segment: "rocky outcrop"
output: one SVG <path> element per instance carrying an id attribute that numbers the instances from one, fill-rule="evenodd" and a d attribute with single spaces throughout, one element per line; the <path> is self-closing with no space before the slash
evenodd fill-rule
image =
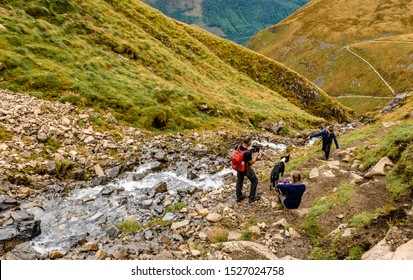
<path id="1" fill-rule="evenodd" d="M 403 93 L 405 94 L 399 94 L 394 97 L 381 111 L 381 115 L 382 113 L 383 115 L 391 112 L 402 106 L 407 98 L 413 95 L 413 94 L 409 94 Z"/>
<path id="2" fill-rule="evenodd" d="M 381 159 L 380 159 L 378 163 L 368 172 L 363 176 L 366 178 L 370 178 L 374 176 L 385 176 L 387 171 L 392 167 L 394 166 L 394 165 L 389 158 L 385 157 Z"/>
<path id="3" fill-rule="evenodd" d="M 392 227 L 389 231 L 385 238 L 383 239 L 368 251 L 363 254 L 361 258 L 363 260 L 413 260 L 413 239 L 406 242 L 399 246 L 394 250 L 391 237 L 393 233 L 398 231 L 397 227 Z"/>

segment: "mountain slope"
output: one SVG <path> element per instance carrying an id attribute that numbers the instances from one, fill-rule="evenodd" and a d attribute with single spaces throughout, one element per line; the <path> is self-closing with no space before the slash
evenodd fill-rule
<path id="1" fill-rule="evenodd" d="M 410 34 L 413 29 L 413 0 L 386 1 L 382 0 L 371 0 L 362 2 L 354 0 L 343 1 L 323 0 L 317 0 L 309 3 L 283 21 L 256 34 L 247 45 L 250 48 L 283 63 L 314 82 L 328 93 L 334 96 L 354 95 L 391 97 L 395 94 L 411 91 L 413 87 L 413 82 L 410 78 L 413 65 L 413 46 Z M 393 92 L 384 81 L 394 90 Z"/>
<path id="2" fill-rule="evenodd" d="M 159 0 L 142 0 L 171 17 L 183 22 L 200 27 L 212 33 L 221 37 L 226 38 L 242 45 L 246 43 L 256 32 L 276 23 L 283 19 L 309 1 L 307 0 L 240 0 L 236 1 L 228 0 L 175 0 L 171 1 Z"/>
<path id="3" fill-rule="evenodd" d="M 184 129 L 200 127 L 208 128 L 234 124 L 232 122 L 258 126 L 262 123 L 281 119 L 297 127 L 324 122 L 291 105 L 280 93 L 310 113 L 321 111 L 320 116 L 348 120 L 348 109 L 344 108 L 306 80 L 287 68 L 237 45 L 168 18 L 140 1 L 129 0 L 119 1 L 97 1 L 39 0 L 30 2 L 1 0 L 0 22 L 3 26 L 0 35 L 1 88 L 27 92 L 39 97 L 55 99 L 111 112 L 120 120 L 139 127 L 165 129 Z M 271 79 L 278 93 L 248 77 L 251 73 L 240 71 L 234 64 L 250 69 L 257 69 L 257 61 L 270 65 L 277 65 L 278 76 Z M 211 44 L 225 46 L 227 52 L 234 54 L 231 58 L 232 64 L 224 61 L 220 55 L 198 39 L 202 37 Z M 309 103 L 306 96 L 320 99 L 316 107 Z M 260 73 L 272 77 L 272 72 Z M 244 59 L 246 53 L 249 57 Z"/>

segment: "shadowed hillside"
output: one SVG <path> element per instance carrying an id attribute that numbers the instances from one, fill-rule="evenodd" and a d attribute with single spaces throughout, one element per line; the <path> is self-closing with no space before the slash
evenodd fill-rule
<path id="1" fill-rule="evenodd" d="M 368 96 L 391 97 L 396 94 L 412 91 L 413 83 L 410 77 L 413 64 L 413 47 L 411 35 L 413 28 L 413 1 L 409 0 L 386 1 L 382 0 L 371 0 L 362 2 L 354 0 L 344 1 L 319 0 L 312 1 L 283 21 L 256 34 L 248 44 L 248 47 L 285 64 L 312 81 L 328 93 L 334 96 L 349 96 L 347 100 L 343 99 L 345 104 L 354 104 L 353 109 L 361 102 L 369 105 L 373 101 L 378 107 L 370 106 L 365 112 L 382 107 L 388 100 L 377 100 L 363 99 L 351 100 L 352 96 Z"/>
<path id="2" fill-rule="evenodd" d="M 309 112 L 330 119 L 348 120 L 348 110 L 329 98 L 326 94 L 292 71 L 272 61 L 232 43 L 168 18 L 140 1 L 131 0 L 117 1 L 97 1 L 39 0 L 29 2 L 0 0 L 0 44 L 2 51 L 0 55 L 2 81 L 0 86 L 5 89 L 27 92 L 37 97 L 53 99 L 112 112 L 117 119 L 139 127 L 161 129 L 217 128 L 221 125 L 232 125 L 229 120 L 247 125 L 259 126 L 263 123 L 281 119 L 296 127 L 320 123 L 321 119 L 316 118 L 291 105 L 290 101 Z M 319 101 L 316 105 L 309 102 L 315 95 Z M 271 85 L 266 84 L 265 79 L 271 79 Z M 252 68 L 263 72 L 251 73 Z M 223 48 L 232 57 L 226 57 Z M 289 102 L 279 94 L 289 98 Z"/>

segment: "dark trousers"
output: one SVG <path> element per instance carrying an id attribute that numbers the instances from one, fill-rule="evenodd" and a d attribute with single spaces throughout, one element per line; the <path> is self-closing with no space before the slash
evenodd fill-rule
<path id="1" fill-rule="evenodd" d="M 248 167 L 248 171 L 244 172 L 237 172 L 236 194 L 237 198 L 243 198 L 243 194 L 242 191 L 244 179 L 245 175 L 249 180 L 251 182 L 251 186 L 249 196 L 249 198 L 254 198 L 256 195 L 257 187 L 258 183 L 258 179 L 256 175 L 251 167 Z"/>
<path id="2" fill-rule="evenodd" d="M 322 147 L 322 151 L 324 151 L 326 161 L 327 160 L 328 160 L 330 152 L 331 146 L 332 143 L 330 142 L 331 143 L 323 141 Z"/>

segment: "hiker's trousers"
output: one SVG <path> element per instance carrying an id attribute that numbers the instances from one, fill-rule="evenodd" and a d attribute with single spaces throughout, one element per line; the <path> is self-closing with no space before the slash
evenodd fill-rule
<path id="1" fill-rule="evenodd" d="M 258 179 L 255 173 L 252 168 L 252 167 L 249 166 L 247 170 L 248 171 L 241 172 L 237 172 L 236 194 L 237 198 L 243 198 L 242 188 L 243 188 L 244 177 L 246 176 L 249 180 L 251 182 L 251 186 L 249 196 L 250 199 L 255 198 L 257 189 L 258 181 Z"/>

